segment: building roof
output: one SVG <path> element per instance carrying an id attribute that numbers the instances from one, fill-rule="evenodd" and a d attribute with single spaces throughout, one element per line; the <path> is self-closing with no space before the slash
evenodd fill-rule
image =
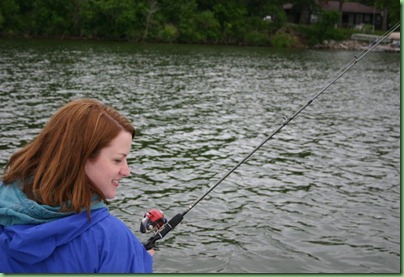
<path id="1" fill-rule="evenodd" d="M 379 14 L 382 12 L 374 7 L 365 5 L 360 3 L 352 2 L 343 2 L 342 11 L 342 12 L 349 13 L 353 13 L 374 14 Z M 338 11 L 339 9 L 339 1 L 322 1 L 321 0 L 320 5 L 323 11 Z"/>
<path id="2" fill-rule="evenodd" d="M 373 14 L 381 14 L 381 11 L 372 6 L 368 6 L 360 3 L 354 2 L 343 2 L 342 11 L 344 13 L 352 13 Z M 318 1 L 320 6 L 323 11 L 339 11 L 339 1 L 332 1 L 324 0 L 322 1 Z M 293 8 L 293 4 L 292 3 L 288 3 L 283 5 L 284 10 L 289 10 Z"/>

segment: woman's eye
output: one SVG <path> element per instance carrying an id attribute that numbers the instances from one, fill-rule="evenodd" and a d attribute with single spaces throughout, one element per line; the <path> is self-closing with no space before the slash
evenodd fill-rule
<path id="1" fill-rule="evenodd" d="M 118 159 L 113 160 L 117 163 L 119 163 L 123 160 Z"/>

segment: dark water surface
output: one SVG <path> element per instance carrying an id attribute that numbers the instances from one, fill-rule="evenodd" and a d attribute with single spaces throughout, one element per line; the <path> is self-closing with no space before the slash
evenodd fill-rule
<path id="1" fill-rule="evenodd" d="M 124 181 L 116 198 L 110 205 L 111 212 L 126 222 L 142 241 L 150 236 L 139 233 L 139 223 L 145 211 L 155 207 L 163 210 L 168 218 L 182 212 L 269 135 L 310 98 L 340 69 L 359 53 L 347 51 L 279 50 L 267 48 L 167 45 L 139 45 L 128 43 L 0 40 L 0 166 L 2 171 L 9 156 L 37 134 L 57 108 L 72 99 L 83 97 L 97 98 L 123 112 L 133 121 L 137 131 L 130 160 L 133 175 Z M 222 273 L 250 272 L 279 273 L 363 273 L 370 272 L 399 273 L 400 267 L 400 54 L 374 52 L 368 55 L 339 80 L 187 214 L 183 222 L 163 240 L 159 241 L 155 262 L 155 272 Z"/>

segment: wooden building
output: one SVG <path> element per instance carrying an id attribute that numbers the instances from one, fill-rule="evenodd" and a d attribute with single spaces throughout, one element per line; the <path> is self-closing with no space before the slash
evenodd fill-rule
<path id="1" fill-rule="evenodd" d="M 375 29 L 382 29 L 382 11 L 374 7 L 355 2 L 333 1 L 324 0 L 326 1 L 320 1 L 315 5 L 311 7 L 296 7 L 291 4 L 285 4 L 283 7 L 287 15 L 289 22 L 304 24 L 313 24 L 318 20 L 318 16 L 321 11 L 340 11 L 342 16 L 341 18 L 340 27 L 347 28 L 356 28 L 361 29 L 366 26 L 370 26 Z"/>
<path id="2" fill-rule="evenodd" d="M 342 2 L 342 16 L 341 27 L 346 28 L 363 28 L 364 25 L 369 25 L 374 26 L 375 29 L 381 29 L 382 25 L 382 12 L 374 7 L 369 6 L 362 4 L 354 2 Z M 339 11 L 339 1 L 325 1 L 320 3 L 321 10 L 326 11 Z"/>

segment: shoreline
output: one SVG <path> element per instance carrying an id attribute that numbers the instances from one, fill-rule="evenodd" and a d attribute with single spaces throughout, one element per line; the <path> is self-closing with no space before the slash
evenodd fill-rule
<path id="1" fill-rule="evenodd" d="M 366 42 L 362 42 L 354 40 L 345 40 L 341 41 L 329 40 L 325 40 L 323 43 L 315 45 L 310 48 L 315 49 L 321 49 L 342 50 L 362 50 L 368 46 L 370 44 Z"/>
<path id="2" fill-rule="evenodd" d="M 361 41 L 353 40 L 333 41 L 335 40 L 327 40 L 320 44 L 314 45 L 313 47 L 309 47 L 309 48 L 314 49 L 318 49 L 318 50 L 322 49 L 335 50 L 358 50 L 360 51 L 368 49 L 370 45 L 370 43 Z M 392 44 L 380 44 L 374 48 L 375 51 L 382 52 L 389 52 L 400 53 L 400 47 L 394 47 L 390 45 Z"/>
<path id="3" fill-rule="evenodd" d="M 318 50 L 342 50 L 353 51 L 358 50 L 360 51 L 366 49 L 370 44 L 367 42 L 355 40 L 344 40 L 340 41 L 332 40 L 326 40 L 321 43 L 311 46 L 302 44 L 284 48 L 297 49 L 302 48 Z M 4 36 L 0 36 L 0 39 L 10 39 L 33 40 L 46 40 L 69 41 L 86 41 L 103 42 L 101 41 L 110 42 L 132 42 L 129 40 L 109 40 L 93 38 L 88 38 L 66 37 L 60 38 L 48 37 L 46 38 L 42 37 L 20 36 L 8 37 Z M 376 47 L 376 51 L 393 52 L 400 52 L 400 48 L 395 48 L 387 44 L 382 44 Z M 228 44 L 228 46 L 245 46 L 247 45 Z M 170 44 L 172 43 L 159 42 L 150 42 L 152 43 L 166 44 Z M 224 45 L 222 44 L 205 44 L 208 45 Z M 138 43 L 151 43 L 149 42 L 141 42 L 137 42 Z M 270 48 L 274 46 L 263 46 Z M 193 45 L 192 43 L 188 45 Z"/>

